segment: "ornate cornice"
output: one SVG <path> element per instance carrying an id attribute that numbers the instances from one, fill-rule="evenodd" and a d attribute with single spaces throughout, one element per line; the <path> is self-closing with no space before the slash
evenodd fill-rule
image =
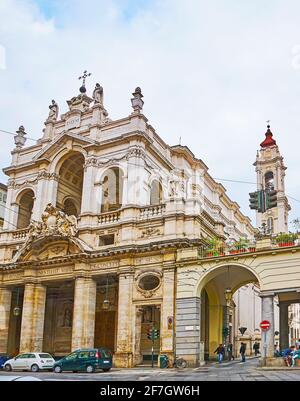
<path id="1" fill-rule="evenodd" d="M 9 179 L 8 182 L 7 188 L 17 189 L 28 186 L 29 185 L 33 185 L 37 184 L 38 181 L 42 179 L 50 180 L 54 180 L 58 181 L 60 176 L 56 173 L 49 173 L 45 171 L 40 171 L 36 176 L 31 179 L 28 178 L 22 181 L 18 181 L 14 179 Z"/>

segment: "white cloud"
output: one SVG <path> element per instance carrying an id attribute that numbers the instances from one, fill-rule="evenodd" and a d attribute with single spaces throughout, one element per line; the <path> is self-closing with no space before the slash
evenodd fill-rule
<path id="1" fill-rule="evenodd" d="M 133 89 L 138 85 L 143 88 L 146 115 L 166 143 L 175 144 L 180 136 L 185 144 L 210 167 L 212 176 L 255 182 L 254 162 L 257 148 L 264 137 L 266 120 L 271 119 L 272 129 L 288 167 L 286 178 L 287 193 L 300 199 L 300 187 L 298 171 L 300 88 L 300 69 L 294 68 L 293 63 L 298 55 L 295 50 L 300 42 L 300 27 L 298 21 L 300 5 L 297 1 L 267 1 L 239 2 L 232 0 L 205 1 L 193 0 L 166 0 L 149 2 L 126 18 L 126 12 L 133 3 L 129 1 L 69 0 L 56 2 L 57 12 L 49 18 L 42 14 L 34 1 L 2 0 L 0 4 L 0 44 L 6 48 L 6 70 L 0 70 L 1 95 L 0 100 L 0 129 L 14 130 L 23 123 L 31 137 L 40 137 L 50 100 L 54 98 L 59 102 L 61 112 L 66 110 L 66 100 L 76 94 L 79 86 L 78 77 L 85 68 L 94 73 L 88 84 L 91 92 L 95 82 L 100 82 L 105 90 L 105 104 L 112 118 L 123 117 L 131 112 L 130 99 Z M 248 192 L 253 191 L 253 186 L 225 184 L 230 195 L 243 207 L 243 211 L 248 214 Z M 5 136 L 7 143 L 0 148 L 1 166 L 9 165 L 13 139 Z M 293 216 L 300 215 L 300 207 L 293 202 Z"/>

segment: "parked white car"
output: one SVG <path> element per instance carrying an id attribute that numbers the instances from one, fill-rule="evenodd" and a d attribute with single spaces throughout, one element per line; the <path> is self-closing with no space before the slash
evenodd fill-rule
<path id="1" fill-rule="evenodd" d="M 40 370 L 52 370 L 55 361 L 51 355 L 47 353 L 24 353 L 20 354 L 14 358 L 7 360 L 4 364 L 4 368 L 6 371 L 17 370 L 30 370 L 33 372 L 37 372 Z"/>

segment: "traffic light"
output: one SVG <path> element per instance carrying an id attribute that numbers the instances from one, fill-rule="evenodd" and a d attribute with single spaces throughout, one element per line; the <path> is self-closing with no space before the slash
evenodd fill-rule
<path id="1" fill-rule="evenodd" d="M 148 329 L 147 332 L 147 338 L 150 340 L 154 341 L 154 340 L 159 338 L 160 334 L 160 331 L 157 329 Z"/>
<path id="2" fill-rule="evenodd" d="M 249 201 L 250 203 L 250 209 L 258 210 L 259 206 L 259 192 L 251 192 L 253 193 L 249 193 L 250 197 Z"/>
<path id="3" fill-rule="evenodd" d="M 269 190 L 271 191 L 266 191 L 266 209 L 270 209 L 276 207 L 277 207 L 277 191 L 275 190 Z"/>
<path id="4" fill-rule="evenodd" d="M 157 329 L 153 329 L 153 339 L 158 339 L 159 337 L 159 330 Z"/>
<path id="5" fill-rule="evenodd" d="M 152 329 L 148 329 L 147 332 L 147 338 L 151 340 L 152 340 Z"/>
<path id="6" fill-rule="evenodd" d="M 229 328 L 228 327 L 224 327 L 223 330 L 223 335 L 224 337 L 228 337 L 229 333 Z"/>
<path id="7" fill-rule="evenodd" d="M 261 213 L 264 213 L 266 210 L 266 206 L 265 204 L 266 200 L 265 191 L 261 190 L 262 191 L 258 191 L 251 193 L 249 193 L 250 197 L 249 202 L 250 200 L 250 209 L 252 209 L 256 210 Z"/>

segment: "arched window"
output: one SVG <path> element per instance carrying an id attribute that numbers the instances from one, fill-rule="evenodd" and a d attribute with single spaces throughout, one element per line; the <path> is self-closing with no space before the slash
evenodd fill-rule
<path id="1" fill-rule="evenodd" d="M 274 190 L 274 177 L 273 172 L 270 171 L 265 174 L 265 189 L 268 190 Z"/>
<path id="2" fill-rule="evenodd" d="M 272 217 L 269 217 L 267 220 L 267 232 L 271 234 L 272 233 L 274 232 L 274 222 Z"/>
<path id="3" fill-rule="evenodd" d="M 81 202 L 82 198 L 84 163 L 84 158 L 82 154 L 78 152 L 72 152 L 68 158 L 64 161 L 59 170 L 59 179 L 57 195 L 57 207 L 65 211 L 66 214 L 78 216 L 80 214 Z"/>
<path id="4" fill-rule="evenodd" d="M 152 205 L 156 205 L 161 203 L 163 199 L 163 194 L 162 187 L 161 183 L 157 180 L 153 180 L 151 185 L 150 194 L 150 204 Z"/>
<path id="5" fill-rule="evenodd" d="M 24 191 L 20 198 L 19 203 L 19 207 L 17 225 L 17 229 L 21 229 L 26 228 L 29 226 L 31 219 L 32 211 L 34 203 L 34 193 L 31 189 Z"/>
<path id="6" fill-rule="evenodd" d="M 73 215 L 77 217 L 78 217 L 78 212 L 74 202 L 72 199 L 69 198 L 65 200 L 64 205 L 63 211 L 68 215 L 70 216 Z"/>
<path id="7" fill-rule="evenodd" d="M 102 184 L 102 192 L 101 213 L 106 212 L 113 211 L 119 209 L 122 205 L 123 183 L 123 175 L 122 171 L 118 168 L 109 168 L 105 173 L 103 177 Z"/>

